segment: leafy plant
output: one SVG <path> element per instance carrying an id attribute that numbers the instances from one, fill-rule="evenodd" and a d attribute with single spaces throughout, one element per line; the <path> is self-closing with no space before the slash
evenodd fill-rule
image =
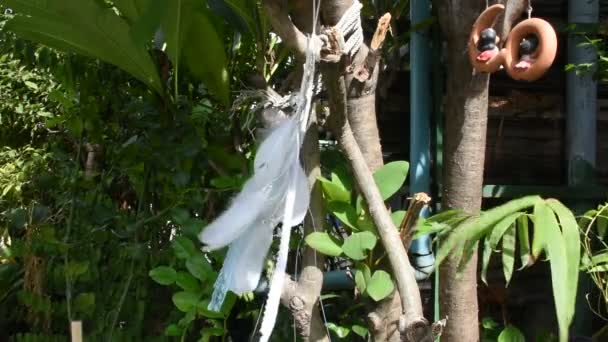
<path id="1" fill-rule="evenodd" d="M 331 173 L 330 179 L 320 178 L 326 209 L 341 222 L 344 229 L 345 235 L 338 232 L 318 232 L 312 233 L 305 238 L 307 244 L 321 253 L 330 256 L 347 258 L 355 264 L 355 270 L 354 277 L 358 292 L 376 301 L 381 301 L 392 293 L 394 289 L 394 285 L 392 277 L 389 273 L 382 269 L 380 263 L 385 256 L 382 254 L 374 256 L 379 238 L 363 199 L 353 191 L 352 180 L 349 174 L 343 170 L 337 169 Z M 384 200 L 386 200 L 395 194 L 402 186 L 406 179 L 409 168 L 409 163 L 402 161 L 396 161 L 385 165 L 374 173 L 374 179 Z M 396 226 L 399 226 L 405 212 L 399 211 L 392 214 Z"/>
<path id="2" fill-rule="evenodd" d="M 543 199 L 537 196 L 531 196 L 511 201 L 482 213 L 477 217 L 468 218 L 460 223 L 446 227 L 446 231 L 441 232 L 439 248 L 437 254 L 437 267 L 450 255 L 458 261 L 461 269 L 469 260 L 480 241 L 484 244 L 482 260 L 482 280 L 484 281 L 491 254 L 498 249 L 498 244 L 502 241 L 501 249 L 504 275 L 508 285 L 511 279 L 515 262 L 516 243 L 519 243 L 521 268 L 529 267 L 543 255 L 550 262 L 553 291 L 560 333 L 560 341 L 567 341 L 569 327 L 574 315 L 581 252 L 579 227 L 573 214 L 565 206 L 555 199 Z M 443 214 L 439 223 L 446 222 L 458 214 L 453 212 L 448 215 Z M 530 241 L 530 233 L 534 237 Z"/>

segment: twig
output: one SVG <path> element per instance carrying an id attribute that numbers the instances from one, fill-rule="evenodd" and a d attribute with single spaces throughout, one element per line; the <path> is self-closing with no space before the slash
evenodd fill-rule
<path id="1" fill-rule="evenodd" d="M 359 82 L 364 82 L 368 80 L 373 73 L 374 69 L 377 64 L 381 54 L 381 49 L 386 37 L 387 32 L 390 30 L 391 15 L 390 13 L 386 13 L 379 19 L 378 24 L 370 45 L 370 49 L 363 65 L 355 69 L 354 76 Z"/>

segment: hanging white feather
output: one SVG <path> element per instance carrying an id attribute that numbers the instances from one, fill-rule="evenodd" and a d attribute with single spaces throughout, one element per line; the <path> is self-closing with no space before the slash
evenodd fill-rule
<path id="1" fill-rule="evenodd" d="M 309 206 L 310 196 L 307 178 L 299 162 L 300 149 L 310 114 L 315 80 L 315 64 L 319 57 L 321 40 L 313 32 L 313 36 L 309 41 L 300 91 L 295 98 L 295 114 L 274 127 L 258 149 L 254 163 L 254 173 L 226 211 L 200 234 L 201 241 L 206 244 L 207 248 L 214 249 L 230 244 L 230 248 L 215 286 L 209 308 L 216 311 L 220 308 L 228 290 L 239 294 L 254 290 L 259 280 L 265 258 L 272 240 L 272 230 L 278 223 L 282 223 L 281 236 L 277 261 L 272 276 L 269 293 L 260 332 L 260 342 L 266 342 L 271 334 L 274 327 L 284 281 L 292 226 L 302 223 Z M 276 108 L 282 108 L 289 101 L 284 98 Z M 318 12 L 318 5 L 315 1 L 315 24 Z M 271 103 L 278 103 L 276 99 Z"/>
<path id="2" fill-rule="evenodd" d="M 208 309 L 219 312 L 228 290 L 232 291 L 238 295 L 248 292 L 255 288 L 258 284 L 265 259 L 272 241 L 272 234 L 275 222 L 260 220 L 253 224 L 251 229 L 249 229 L 232 243 L 225 258 L 223 267 L 216 281 L 211 301 Z"/>

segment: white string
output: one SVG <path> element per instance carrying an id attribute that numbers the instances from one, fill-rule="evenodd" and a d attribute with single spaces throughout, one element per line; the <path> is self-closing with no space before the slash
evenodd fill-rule
<path id="1" fill-rule="evenodd" d="M 531 4 L 531 0 L 528 0 L 528 5 L 527 9 L 528 19 L 530 19 L 531 18 L 533 9 Z"/>

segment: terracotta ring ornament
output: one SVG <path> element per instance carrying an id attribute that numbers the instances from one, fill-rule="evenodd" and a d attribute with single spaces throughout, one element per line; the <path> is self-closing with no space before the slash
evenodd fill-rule
<path id="1" fill-rule="evenodd" d="M 493 57 L 487 61 L 481 61 L 477 59 L 480 52 L 477 47 L 482 31 L 493 26 L 497 16 L 504 12 L 505 6 L 500 4 L 496 4 L 489 7 L 481 13 L 475 22 L 469 38 L 468 51 L 470 61 L 475 70 L 486 73 L 492 73 L 500 69 L 500 67 L 504 62 L 504 56 L 500 53 L 498 53 Z M 496 41 L 496 45 L 500 42 Z"/>
<path id="2" fill-rule="evenodd" d="M 535 81 L 544 75 L 554 62 L 556 55 L 558 42 L 556 33 L 552 26 L 547 21 L 537 18 L 532 18 L 523 21 L 516 25 L 510 33 L 505 46 L 504 63 L 506 70 L 510 77 L 517 80 Z M 520 60 L 520 43 L 525 38 L 532 35 L 536 37 L 538 41 L 538 45 L 530 57 L 533 61 L 527 69 L 523 70 L 519 70 L 515 67 Z"/>

